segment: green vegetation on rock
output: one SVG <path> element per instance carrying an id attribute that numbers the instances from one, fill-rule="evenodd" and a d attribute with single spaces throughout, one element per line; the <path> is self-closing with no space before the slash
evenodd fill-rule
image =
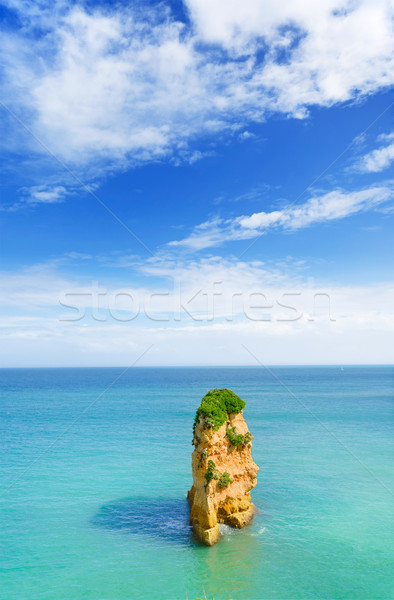
<path id="1" fill-rule="evenodd" d="M 221 489 L 227 488 L 232 481 L 229 474 L 226 472 L 224 472 L 220 477 L 217 484 L 218 488 Z"/>
<path id="2" fill-rule="evenodd" d="M 231 444 L 236 447 L 240 445 L 245 445 L 251 442 L 252 436 L 250 432 L 249 431 L 244 434 L 246 435 L 240 434 L 236 434 L 236 432 L 235 427 L 230 428 L 232 427 L 227 426 L 226 434 Z"/>
<path id="3" fill-rule="evenodd" d="M 244 443 L 244 435 L 240 434 L 236 434 L 235 429 L 235 427 L 230 428 L 229 426 L 226 431 L 226 434 L 231 444 L 236 447 Z"/>
<path id="4" fill-rule="evenodd" d="M 216 431 L 226 422 L 229 413 L 240 413 L 244 408 L 246 404 L 240 397 L 230 390 L 226 389 L 215 389 L 208 392 L 203 398 L 196 412 L 194 423 L 194 429 L 201 416 L 206 419 L 206 424 L 211 427 Z"/>
<path id="5" fill-rule="evenodd" d="M 205 487 L 209 484 L 212 479 L 216 479 L 215 480 L 219 479 L 219 475 L 216 469 L 216 467 L 215 463 L 211 460 L 209 460 L 208 463 L 208 467 L 204 475 L 206 482 Z"/>
<path id="6" fill-rule="evenodd" d="M 212 480 L 217 480 L 217 487 L 219 490 L 227 488 L 232 481 L 229 474 L 225 472 L 221 474 L 217 469 L 215 464 L 212 460 L 208 460 L 208 466 L 206 471 L 204 475 L 206 481 L 205 486 L 206 488 Z"/>

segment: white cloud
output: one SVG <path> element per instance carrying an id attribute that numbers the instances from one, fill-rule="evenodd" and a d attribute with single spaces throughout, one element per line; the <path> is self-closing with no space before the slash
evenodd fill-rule
<path id="1" fill-rule="evenodd" d="M 75 189 L 75 185 L 68 186 L 67 188 L 63 185 L 43 184 L 45 185 L 36 185 L 28 187 L 23 187 L 19 189 L 19 196 L 18 200 L 8 204 L 4 203 L 0 206 L 0 211 L 9 212 L 14 212 L 28 205 L 35 206 L 41 204 L 50 204 L 63 203 L 66 197 L 74 193 Z"/>
<path id="2" fill-rule="evenodd" d="M 390 143 L 380 148 L 375 149 L 362 157 L 357 165 L 357 170 L 367 173 L 374 173 L 382 171 L 391 165 L 394 160 L 394 133 L 391 134 L 380 136 L 378 140 L 388 142 L 389 141 Z"/>
<path id="3" fill-rule="evenodd" d="M 150 319 L 142 309 L 136 319 L 125 321 L 111 317 L 108 308 L 101 310 L 99 319 L 93 319 L 91 309 L 79 321 L 65 320 L 66 307 L 59 305 L 59 298 L 65 290 L 89 293 L 91 281 L 76 281 L 59 273 L 53 266 L 40 265 L 22 272 L 1 275 L 2 291 L 0 321 L 0 358 L 3 366 L 129 365 L 153 342 L 154 347 L 141 364 L 251 364 L 254 360 L 241 348 L 241 342 L 251 349 L 264 364 L 389 363 L 392 359 L 392 338 L 394 330 L 394 284 L 383 284 L 372 286 L 348 286 L 307 281 L 301 269 L 290 260 L 286 269 L 282 265 L 270 266 L 260 262 L 230 261 L 218 257 L 190 263 L 165 259 L 149 260 L 139 268 L 148 275 L 167 279 L 174 277 L 182 283 L 182 296 L 178 296 L 178 287 L 162 287 L 148 279 L 145 288 L 134 288 L 131 281 L 118 283 L 123 292 L 128 291 L 143 300 L 149 294 L 161 292 L 153 301 L 154 315 L 161 320 Z M 98 287 L 114 292 L 117 286 L 102 280 Z M 86 296 L 77 306 L 92 309 L 92 300 Z M 128 306 L 116 305 L 115 317 L 127 313 Z M 214 282 L 222 282 L 219 289 Z"/>
<path id="4" fill-rule="evenodd" d="M 186 0 L 191 16 L 191 27 L 174 21 L 165 9 L 114 7 L 95 11 L 62 3 L 41 2 L 39 7 L 19 0 L 11 0 L 7 3 L 17 10 L 24 26 L 17 32 L 4 31 L 1 58 L 3 77 L 3 100 L 59 158 L 72 165 L 111 169 L 123 168 L 129 164 L 161 159 L 167 155 L 193 161 L 201 156 L 187 146 L 202 134 L 216 134 L 222 131 L 235 132 L 252 121 L 261 121 L 272 111 L 304 118 L 311 105 L 328 106 L 372 93 L 393 83 L 394 44 L 390 29 L 392 6 L 387 0 L 365 0 L 358 2 L 297 0 L 275 3 L 258 0 Z M 44 29 L 46 34 L 37 38 L 38 29 Z M 42 151 L 31 139 L 31 148 Z M 216 49 L 206 43 L 217 44 Z"/>
<path id="5" fill-rule="evenodd" d="M 43 185 L 41 186 L 32 186 L 31 188 L 23 190 L 24 194 L 24 201 L 32 204 L 43 203 L 54 203 L 63 202 L 66 195 L 68 191 L 62 186 L 55 186 L 51 187 Z"/>
<path id="6" fill-rule="evenodd" d="M 276 267 L 270 266 L 258 261 L 246 262 L 214 257 L 192 261 L 183 261 L 176 257 L 158 255 L 144 261 L 138 260 L 134 257 L 128 261 L 128 256 L 119 256 L 116 263 L 110 266 L 127 266 L 130 274 L 125 281 L 120 274 L 115 273 L 116 278 L 102 279 L 99 283 L 94 277 L 90 279 L 72 278 L 62 274 L 62 270 L 73 268 L 73 261 L 90 260 L 91 256 L 74 252 L 70 252 L 65 256 L 44 264 L 40 264 L 15 272 L 0 272 L 0 305 L 15 310 L 40 312 L 55 309 L 65 312 L 58 300 L 63 299 L 67 304 L 67 297 L 78 306 L 91 308 L 93 303 L 99 300 L 92 298 L 99 292 L 103 296 L 101 304 L 103 310 L 113 307 L 120 310 L 130 310 L 130 302 L 122 294 L 128 294 L 135 299 L 135 303 L 142 310 L 152 294 L 157 294 L 158 301 L 153 300 L 159 311 L 175 314 L 181 302 L 187 304 L 190 299 L 194 298 L 191 310 L 199 313 L 206 311 L 206 294 L 220 287 L 220 301 L 217 306 L 217 317 L 229 314 L 233 307 L 227 302 L 236 293 L 250 289 L 254 286 L 270 288 L 297 284 L 302 266 L 294 260 Z M 136 285 L 132 282 L 136 277 L 140 280 L 142 275 L 146 280 L 146 285 Z M 119 297 L 114 302 L 114 297 L 119 291 Z"/>
<path id="7" fill-rule="evenodd" d="M 265 38 L 270 41 L 278 37 L 278 29 L 286 25 L 296 25 L 306 31 L 322 27 L 322 23 L 331 18 L 334 10 L 341 7 L 346 7 L 350 3 L 327 0 L 323 0 L 317 4 L 314 0 L 293 1 L 289 0 L 279 3 L 273 3 L 266 0 L 244 0 L 241 6 L 237 0 L 186 0 L 194 23 L 201 38 L 208 42 L 222 45 L 234 53 L 252 52 L 258 38 Z M 291 44 L 291 36 L 289 31 L 284 31 L 280 43 L 286 47 Z"/>
<path id="8" fill-rule="evenodd" d="M 256 135 L 253 133 L 247 130 L 245 130 L 239 134 L 238 139 L 242 140 L 242 141 L 256 138 Z"/>
<path id="9" fill-rule="evenodd" d="M 196 227 L 191 235 L 179 241 L 173 241 L 168 244 L 173 247 L 180 246 L 198 250 L 219 245 L 227 241 L 235 240 L 250 239 L 264 233 L 270 228 L 278 228 L 289 231 L 304 228 L 315 224 L 344 218 L 363 211 L 372 210 L 381 205 L 385 206 L 394 196 L 393 188 L 386 186 L 372 187 L 359 191 L 347 192 L 340 190 L 336 190 L 317 196 L 313 196 L 301 206 L 290 204 L 282 209 L 269 212 L 262 211 L 248 216 L 241 216 L 228 220 L 215 218 Z"/>
<path id="10" fill-rule="evenodd" d="M 257 69 L 247 89 L 261 98 L 260 91 L 273 93 L 271 108 L 304 116 L 307 105 L 315 104 L 326 105 L 346 100 L 355 95 L 372 92 L 378 78 L 381 85 L 390 79 L 388 69 L 392 59 L 391 17 L 393 8 L 391 2 L 366 0 L 357 2 L 334 0 L 323 0 L 319 2 L 312 0 L 290 0 L 275 3 L 264 0 L 246 0 L 241 4 L 236 0 L 187 0 L 198 34 L 208 42 L 220 44 L 236 56 L 247 54 L 253 55 L 261 45 L 261 39 L 266 43 L 266 59 L 261 69 Z"/>
<path id="11" fill-rule="evenodd" d="M 240 227 L 252 229 L 264 229 L 271 226 L 279 226 L 285 229 L 299 229 L 317 223 L 344 218 L 365 210 L 369 210 L 393 198 L 393 190 L 383 187 L 372 187 L 364 190 L 352 192 L 344 192 L 337 190 L 318 196 L 314 196 L 301 206 L 291 206 L 287 209 L 268 213 L 262 212 L 256 213 L 249 217 L 243 217 L 238 220 Z"/>

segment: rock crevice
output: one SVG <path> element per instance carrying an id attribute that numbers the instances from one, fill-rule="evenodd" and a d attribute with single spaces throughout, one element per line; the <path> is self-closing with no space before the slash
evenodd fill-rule
<path id="1" fill-rule="evenodd" d="M 245 403 L 230 390 L 212 390 L 203 399 L 197 411 L 194 427 L 193 442 L 195 448 L 192 455 L 193 486 L 187 494 L 191 507 L 190 521 L 199 540 L 207 545 L 214 545 L 220 537 L 219 523 L 224 523 L 233 527 L 240 528 L 248 524 L 257 510 L 251 500 L 250 492 L 256 485 L 258 468 L 251 457 L 252 437 L 242 414 Z"/>

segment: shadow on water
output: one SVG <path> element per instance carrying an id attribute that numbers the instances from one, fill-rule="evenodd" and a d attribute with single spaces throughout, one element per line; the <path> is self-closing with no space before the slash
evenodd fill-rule
<path id="1" fill-rule="evenodd" d="M 192 529 L 189 523 L 189 506 L 186 499 L 177 499 L 127 498 L 102 506 L 91 522 L 95 526 L 109 530 L 122 532 L 126 534 L 143 535 L 160 538 L 180 544 L 188 545 L 197 543 L 192 535 Z"/>

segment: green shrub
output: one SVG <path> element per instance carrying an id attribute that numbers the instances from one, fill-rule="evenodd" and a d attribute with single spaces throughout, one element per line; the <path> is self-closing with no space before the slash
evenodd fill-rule
<path id="1" fill-rule="evenodd" d="M 205 488 L 209 484 L 211 480 L 215 479 L 215 480 L 219 479 L 219 477 L 218 472 L 217 472 L 215 463 L 211 460 L 209 460 L 208 463 L 208 467 L 204 475 L 206 481 Z"/>
<path id="2" fill-rule="evenodd" d="M 227 488 L 232 481 L 228 473 L 226 472 L 224 472 L 220 477 L 218 481 L 217 485 L 219 489 L 223 489 Z"/>
<path id="3" fill-rule="evenodd" d="M 208 392 L 203 398 L 196 412 L 193 429 L 195 428 L 201 416 L 206 419 L 206 421 L 216 432 L 226 421 L 229 413 L 240 413 L 244 408 L 246 403 L 233 392 L 227 389 L 215 389 Z"/>
<path id="4" fill-rule="evenodd" d="M 227 427 L 226 434 L 231 444 L 236 447 L 244 443 L 245 439 L 244 435 L 242 434 L 236 434 L 235 429 L 235 427 Z"/>

